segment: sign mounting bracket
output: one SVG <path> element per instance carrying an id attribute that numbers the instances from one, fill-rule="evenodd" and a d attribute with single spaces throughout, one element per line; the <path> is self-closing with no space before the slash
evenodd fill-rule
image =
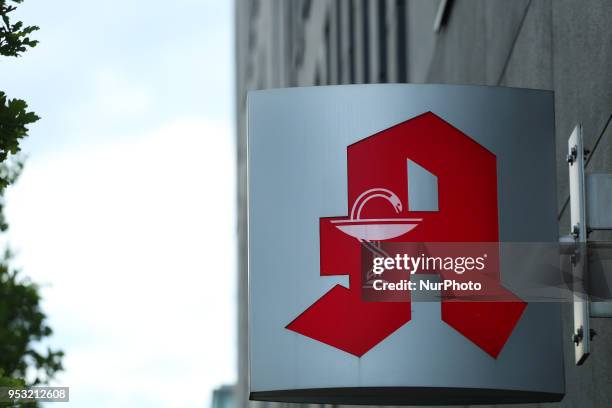
<path id="1" fill-rule="evenodd" d="M 572 334 L 572 340 L 574 344 L 576 366 L 584 363 L 591 352 L 591 342 L 595 333 L 590 327 L 590 317 L 612 317 L 612 301 L 594 302 L 590 295 L 592 293 L 591 278 L 597 278 L 598 285 L 606 284 L 606 271 L 589 270 L 589 250 L 595 250 L 604 243 L 600 242 L 589 241 L 588 234 L 595 230 L 612 230 L 612 213 L 608 205 L 612 200 L 612 174 L 585 174 L 585 156 L 590 152 L 584 148 L 582 124 L 577 124 L 568 140 L 568 151 L 567 160 L 569 168 L 570 212 L 570 234 L 560 240 L 564 243 L 571 243 L 570 259 L 573 284 L 573 308 L 574 330 Z"/>

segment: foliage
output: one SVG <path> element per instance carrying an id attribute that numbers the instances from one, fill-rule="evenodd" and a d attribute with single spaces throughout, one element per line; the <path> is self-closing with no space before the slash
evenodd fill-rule
<path id="1" fill-rule="evenodd" d="M 4 376 L 4 370 L 0 368 L 0 387 L 23 387 L 25 386 L 25 382 L 23 380 L 19 379 L 12 379 L 5 377 Z"/>
<path id="2" fill-rule="evenodd" d="M 19 99 L 7 99 L 5 93 L 0 90 L 0 163 L 6 161 L 10 154 L 17 154 L 20 150 L 19 141 L 26 136 L 28 131 L 27 125 L 36 122 L 40 118 L 33 112 L 28 112 L 26 102 Z M 0 194 L 11 182 L 10 177 L 6 174 L 0 174 Z"/>
<path id="3" fill-rule="evenodd" d="M 8 160 L 8 161 L 0 164 L 0 232 L 5 232 L 8 228 L 8 224 L 4 212 L 4 204 L 5 206 L 4 194 L 5 188 L 9 185 L 15 182 L 22 170 L 24 164 L 22 160 Z"/>
<path id="4" fill-rule="evenodd" d="M 11 379 L 4 376 L 4 372 L 0 367 L 0 388 L 5 387 L 17 388 L 21 388 L 25 387 L 25 381 L 18 379 Z M 0 402 L 0 407 L 7 408 L 19 407 L 20 405 L 15 404 L 6 402 Z M 28 406 L 37 406 L 31 404 Z M 21 404 L 21 408 L 25 405 Z"/>
<path id="5" fill-rule="evenodd" d="M 35 122 L 40 119 L 35 113 L 27 111 L 27 103 L 20 99 L 8 99 L 5 93 L 0 91 L 0 163 L 4 162 L 10 154 L 16 154 L 20 151 L 19 141 L 26 136 L 28 131 L 27 125 Z M 39 42 L 31 39 L 29 35 L 40 28 L 36 26 L 24 26 L 23 21 L 11 22 L 10 13 L 16 10 L 16 4 L 22 3 L 24 0 L 0 0 L 0 16 L 1 20 L 0 29 L 0 55 L 10 57 L 18 57 L 29 48 L 35 47 Z M 10 179 L 0 176 L 0 193 L 10 183 Z"/>
<path id="6" fill-rule="evenodd" d="M 20 275 L 20 271 L 10 266 L 11 254 L 7 249 L 0 259 L 0 386 L 17 386 L 45 384 L 52 378 L 56 372 L 62 370 L 62 361 L 63 352 L 47 348 L 42 350 L 40 342 L 52 334 L 40 305 L 41 299 L 38 285 Z M 36 114 L 27 110 L 27 103 L 20 99 L 9 99 L 4 92 L 0 92 L 0 232 L 6 231 L 8 227 L 4 214 L 4 194 L 7 186 L 15 182 L 23 166 L 23 161 L 14 157 L 20 150 L 20 142 L 28 133 L 28 125 L 40 120 Z M 29 48 L 35 47 L 39 42 L 28 37 L 39 28 L 35 26 L 26 26 L 20 21 L 13 23 L 9 16 L 23 0 L 0 0 L 0 55 L 7 57 L 18 57 Z M 35 402 L 19 406 L 36 406 Z"/>
<path id="7" fill-rule="evenodd" d="M 9 14 L 16 10 L 16 4 L 22 3 L 24 0 L 9 0 L 12 4 L 8 4 L 6 0 L 0 0 L 0 16 L 2 20 L 2 25 L 0 25 L 0 55 L 17 57 L 22 53 L 26 51 L 28 47 L 35 47 L 38 43 L 38 41 L 30 39 L 29 35 L 38 30 L 37 26 L 24 26 L 23 22 L 19 21 L 15 23 L 11 23 Z"/>
<path id="8" fill-rule="evenodd" d="M 38 286 L 29 280 L 20 276 L 20 271 L 10 267 L 9 262 L 11 258 L 10 252 L 6 251 L 0 262 L 0 366 L 6 373 L 18 378 L 24 378 L 29 367 L 29 375 L 35 374 L 31 385 L 46 383 L 56 371 L 62 370 L 61 358 L 64 354 L 60 351 L 54 351 L 48 348 L 43 351 L 37 350 L 33 343 L 40 341 L 52 334 L 52 329 L 47 325 L 45 316 L 40 307 L 40 298 Z"/>

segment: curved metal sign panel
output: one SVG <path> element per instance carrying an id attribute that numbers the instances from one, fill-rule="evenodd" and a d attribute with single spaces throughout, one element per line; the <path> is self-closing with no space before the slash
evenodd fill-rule
<path id="1" fill-rule="evenodd" d="M 361 404 L 448 404 L 559 401 L 565 392 L 559 303 L 528 303 L 503 286 L 506 270 L 498 267 L 498 242 L 557 242 L 553 97 L 551 92 L 505 88 L 429 85 L 354 85 L 251 92 L 248 98 L 249 302 L 250 391 L 252 399 L 297 402 Z M 481 242 L 494 244 L 489 261 L 495 260 L 495 269 L 487 278 L 495 286 L 496 301 L 458 301 L 445 286 L 438 301 L 419 302 L 417 291 L 398 299 L 368 297 L 363 270 L 364 259 L 371 263 L 378 254 L 388 254 L 394 243 Z M 406 279 L 415 282 L 427 274 Z M 472 267 L 485 259 L 476 257 Z M 435 272 L 446 282 L 445 273 Z"/>

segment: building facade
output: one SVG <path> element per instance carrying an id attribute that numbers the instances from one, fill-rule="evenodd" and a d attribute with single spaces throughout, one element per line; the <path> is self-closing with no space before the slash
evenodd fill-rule
<path id="1" fill-rule="evenodd" d="M 236 405 L 235 400 L 236 394 L 233 386 L 223 385 L 213 390 L 211 404 L 211 408 L 234 408 Z"/>
<path id="2" fill-rule="evenodd" d="M 247 401 L 247 329 L 246 210 L 246 94 L 250 90 L 302 86 L 373 83 L 438 83 L 505 86 L 554 90 L 555 94 L 559 231 L 562 235 L 569 232 L 568 187 L 566 155 L 567 139 L 575 124 L 583 123 L 585 144 L 590 151 L 586 168 L 590 172 L 612 171 L 612 26 L 612 2 L 608 0 L 250 0 L 236 0 L 236 92 L 239 231 L 239 314 L 238 318 L 239 382 L 236 391 L 236 402 L 238 407 L 283 405 Z M 564 320 L 567 395 L 558 407 L 612 407 L 612 319 L 592 319 L 592 326 L 598 333 L 593 342 L 593 353 L 584 366 L 574 367 L 571 305 L 565 305 Z M 611 239 L 609 234 L 595 231 L 590 239 Z"/>

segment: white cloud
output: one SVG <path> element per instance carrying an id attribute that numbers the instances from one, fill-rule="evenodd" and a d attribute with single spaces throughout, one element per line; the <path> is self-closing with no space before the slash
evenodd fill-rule
<path id="1" fill-rule="evenodd" d="M 214 386 L 235 380 L 235 253 L 234 150 L 231 127 L 197 118 L 183 118 L 174 120 L 157 129 L 103 143 L 97 143 L 28 162 L 19 183 L 9 191 L 7 213 L 11 223 L 11 243 L 19 252 L 18 261 L 36 281 L 51 284 L 43 289 L 45 309 L 55 330 L 54 343 L 66 350 L 66 370 L 58 382 L 71 388 L 72 405 L 87 407 L 107 406 L 188 407 L 203 406 Z M 194 392 L 182 392 L 186 387 L 193 387 Z"/>
<path id="2" fill-rule="evenodd" d="M 19 59 L 3 60 L 3 75 L 11 80 L 1 86 L 10 96 L 24 98 L 43 119 L 32 127 L 24 149 L 30 156 L 20 181 L 8 194 L 7 213 L 11 227 L 10 240 L 26 275 L 43 284 L 43 306 L 55 331 L 53 345 L 66 350 L 65 370 L 57 384 L 71 387 L 71 407 L 204 407 L 214 386 L 235 380 L 235 231 L 233 115 L 233 79 L 232 2 L 212 0 L 182 0 L 154 6 L 145 0 L 96 2 L 68 0 L 60 7 L 51 2 L 25 1 L 14 16 L 42 28 L 34 37 L 42 42 Z M 192 385 L 197 392 L 177 392 Z"/>
<path id="3" fill-rule="evenodd" d="M 153 100 L 151 93 L 151 89 L 143 84 L 139 84 L 127 79 L 125 73 L 120 73 L 110 69 L 100 69 L 95 73 L 94 80 L 94 100 L 97 104 L 94 108 L 97 114 L 106 116 L 106 120 L 113 120 L 117 118 L 131 118 L 145 114 L 150 111 Z"/>

